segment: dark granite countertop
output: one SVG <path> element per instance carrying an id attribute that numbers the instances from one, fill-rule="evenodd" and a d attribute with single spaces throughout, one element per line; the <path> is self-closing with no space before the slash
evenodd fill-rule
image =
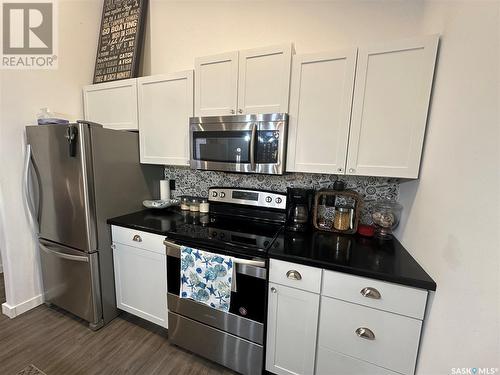
<path id="1" fill-rule="evenodd" d="M 357 275 L 429 290 L 436 290 L 436 284 L 433 280 L 406 250 L 397 239 L 387 240 L 381 240 L 374 238 L 367 238 L 357 235 L 339 235 L 327 232 L 313 231 L 306 233 L 283 232 L 278 237 L 269 250 L 268 255 L 271 258 Z M 106 221 L 110 224 L 172 237 L 179 226 L 185 225 L 186 219 L 177 208 L 164 210 L 145 210 L 114 218 Z"/>
<path id="2" fill-rule="evenodd" d="M 143 231 L 166 236 L 170 232 L 176 228 L 176 227 L 184 222 L 184 218 L 181 214 L 180 210 L 176 209 L 164 209 L 160 210 L 150 209 L 144 209 L 144 210 L 121 216 L 108 219 L 107 222 L 109 224 Z"/>
<path id="3" fill-rule="evenodd" d="M 318 231 L 312 231 L 308 233 L 302 233 L 284 232 L 277 241 L 283 241 L 283 245 L 270 248 L 268 256 L 272 258 L 362 276 L 429 290 L 436 290 L 436 283 L 406 250 L 397 239 L 385 240 L 374 238 L 366 238 L 359 235 L 339 235 L 334 233 Z"/>

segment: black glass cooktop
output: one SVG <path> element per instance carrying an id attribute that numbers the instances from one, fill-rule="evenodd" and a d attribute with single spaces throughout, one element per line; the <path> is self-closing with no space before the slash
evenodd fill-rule
<path id="1" fill-rule="evenodd" d="M 258 256 L 264 256 L 275 239 L 283 229 L 283 224 L 278 223 L 220 214 L 207 214 L 193 213 L 176 209 L 169 210 L 145 210 L 108 220 L 108 223 L 151 232 L 162 235 L 183 245 L 202 248 L 208 250 L 213 249 L 223 253 L 237 253 L 241 255 Z"/>

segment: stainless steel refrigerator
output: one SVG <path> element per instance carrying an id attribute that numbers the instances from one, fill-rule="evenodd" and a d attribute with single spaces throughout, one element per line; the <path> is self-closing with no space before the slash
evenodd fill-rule
<path id="1" fill-rule="evenodd" d="M 162 177 L 163 171 L 159 166 L 142 166 L 139 161 L 138 133 L 106 129 L 96 124 L 81 121 L 71 125 L 43 125 L 26 127 L 27 145 L 25 172 L 25 193 L 28 208 L 38 232 L 42 277 L 45 302 L 59 307 L 89 322 L 89 328 L 96 330 L 117 316 L 110 230 L 106 222 L 108 218 L 141 209 L 141 202 L 156 195 L 155 186 Z"/>

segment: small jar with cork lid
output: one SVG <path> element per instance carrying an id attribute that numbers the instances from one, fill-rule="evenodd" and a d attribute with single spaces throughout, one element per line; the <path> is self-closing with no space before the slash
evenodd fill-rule
<path id="1" fill-rule="evenodd" d="M 350 229 L 351 217 L 351 209 L 347 207 L 341 206 L 335 207 L 335 211 L 333 223 L 333 227 L 339 231 L 345 231 Z"/>

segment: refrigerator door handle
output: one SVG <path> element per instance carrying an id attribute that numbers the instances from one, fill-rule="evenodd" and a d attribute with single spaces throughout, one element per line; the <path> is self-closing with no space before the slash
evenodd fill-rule
<path id="1" fill-rule="evenodd" d="M 29 213 L 33 222 L 36 226 L 36 230 L 38 231 L 39 224 L 37 218 L 37 214 L 34 206 L 32 200 L 29 177 L 29 170 L 31 159 L 32 152 L 31 149 L 31 145 L 28 144 L 26 147 L 25 160 L 24 166 L 23 181 L 23 190 L 25 199 L 25 203 Z"/>
<path id="2" fill-rule="evenodd" d="M 50 249 L 42 243 L 39 243 L 41 249 L 47 253 L 63 259 L 82 262 L 89 262 L 89 260 L 87 257 L 83 256 L 70 255 L 70 254 L 63 253 L 53 250 Z"/>

